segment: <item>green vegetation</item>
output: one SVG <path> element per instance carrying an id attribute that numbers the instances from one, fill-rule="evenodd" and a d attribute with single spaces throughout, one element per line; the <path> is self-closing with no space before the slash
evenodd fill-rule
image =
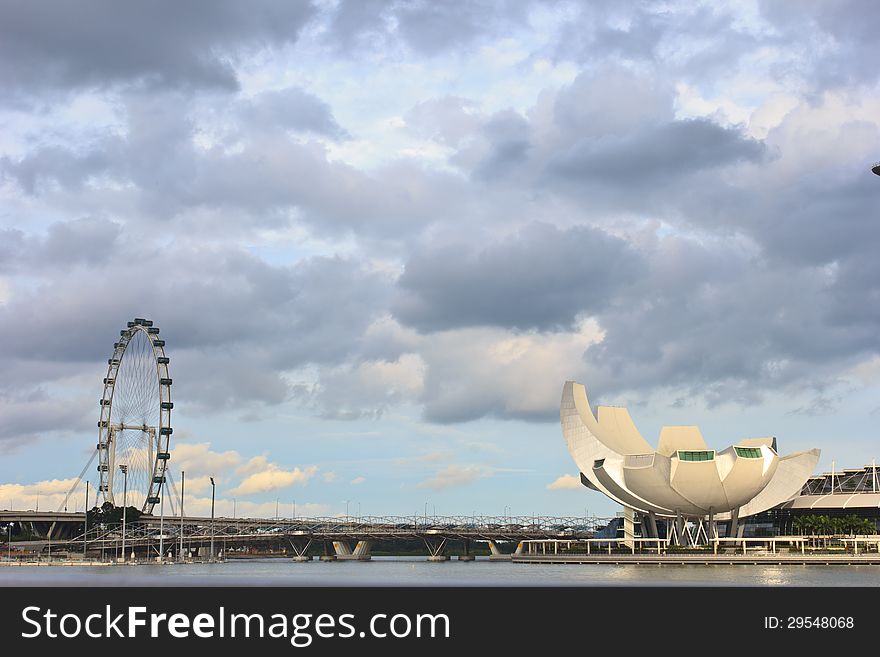
<path id="1" fill-rule="evenodd" d="M 792 527 L 797 533 L 803 535 L 872 535 L 876 533 L 876 526 L 872 520 L 851 514 L 843 517 L 831 517 L 823 515 L 804 515 L 793 518 Z"/>
<path id="2" fill-rule="evenodd" d="M 123 518 L 123 507 L 115 507 L 110 502 L 106 502 L 100 507 L 95 507 L 87 512 L 89 527 L 94 527 L 100 525 L 107 527 L 112 527 L 121 526 Z M 141 517 L 142 513 L 138 508 L 128 506 L 125 512 L 126 523 L 135 522 Z"/>

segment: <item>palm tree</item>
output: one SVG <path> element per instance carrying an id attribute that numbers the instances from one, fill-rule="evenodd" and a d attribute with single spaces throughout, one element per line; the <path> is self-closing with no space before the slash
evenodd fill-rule
<path id="1" fill-rule="evenodd" d="M 816 529 L 817 533 L 822 536 L 827 536 L 831 528 L 831 520 L 827 515 L 815 516 Z M 827 547 L 827 538 L 822 538 L 823 547 Z"/>
<path id="2" fill-rule="evenodd" d="M 800 517 L 801 522 L 801 526 L 804 533 L 811 536 L 815 534 L 817 530 L 817 517 L 813 515 L 806 515 Z M 814 546 L 814 541 L 812 540 L 809 542 Z"/>

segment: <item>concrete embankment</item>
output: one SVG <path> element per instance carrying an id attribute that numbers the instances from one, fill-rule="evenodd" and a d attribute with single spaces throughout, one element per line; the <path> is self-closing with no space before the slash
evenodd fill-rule
<path id="1" fill-rule="evenodd" d="M 783 554 L 779 553 L 755 554 L 713 554 L 617 554 L 571 555 L 536 555 L 532 554 L 512 555 L 510 560 L 515 563 L 530 564 L 606 564 L 619 565 L 623 564 L 646 565 L 830 565 L 880 565 L 880 554 L 853 555 L 849 554 L 803 554 L 799 553 Z"/>

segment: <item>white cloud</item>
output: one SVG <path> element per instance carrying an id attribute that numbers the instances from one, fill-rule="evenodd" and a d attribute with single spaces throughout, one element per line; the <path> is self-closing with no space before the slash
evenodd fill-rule
<path id="1" fill-rule="evenodd" d="M 880 356 L 875 355 L 870 358 L 859 363 L 843 373 L 843 378 L 857 381 L 864 386 L 872 385 L 880 381 Z"/>
<path id="2" fill-rule="evenodd" d="M 322 478 L 325 483 L 331 483 L 336 480 L 337 476 L 335 472 L 331 471 L 327 471 L 322 474 Z"/>
<path id="3" fill-rule="evenodd" d="M 0 508 L 36 510 L 38 506 L 40 511 L 55 511 L 63 502 L 66 495 L 75 482 L 75 478 L 61 479 L 45 480 L 30 484 L 0 484 Z M 84 495 L 75 491 L 67 505 L 69 510 L 74 510 L 84 503 Z M 81 489 L 85 491 L 85 482 L 81 482 Z M 92 501 L 94 498 L 94 488 L 92 488 Z"/>
<path id="4" fill-rule="evenodd" d="M 236 468 L 236 473 L 240 475 L 249 475 L 261 472 L 269 469 L 270 464 L 266 455 L 259 455 L 251 458 L 245 463 Z"/>
<path id="5" fill-rule="evenodd" d="M 171 451 L 171 462 L 175 470 L 184 470 L 188 475 L 203 476 L 207 482 L 207 477 L 214 476 L 220 473 L 228 472 L 240 464 L 242 457 L 238 452 L 232 450 L 221 452 L 215 452 L 210 450 L 211 442 L 204 442 L 200 443 L 177 443 Z M 189 487 L 191 480 L 188 476 L 186 483 Z M 196 481 L 194 476 L 192 482 Z"/>
<path id="6" fill-rule="evenodd" d="M 406 465 L 422 463 L 435 463 L 441 461 L 450 459 L 452 456 L 452 452 L 438 451 L 433 451 L 418 456 L 406 457 L 395 459 L 395 463 L 399 465 Z"/>
<path id="7" fill-rule="evenodd" d="M 359 476 L 351 480 L 350 484 L 353 485 L 359 485 L 365 482 L 366 478 L 362 476 Z"/>
<path id="8" fill-rule="evenodd" d="M 521 417 L 548 416 L 558 411 L 560 382 L 577 377 L 582 367 L 582 354 L 587 346 L 601 341 L 603 334 L 594 321 L 585 321 L 575 331 L 546 334 L 535 332 L 515 333 L 497 328 L 473 328 L 444 331 L 424 338 L 423 355 L 428 365 L 425 387 L 427 417 L 445 420 L 472 419 L 471 413 L 481 413 L 489 407 L 498 415 Z"/>
<path id="9" fill-rule="evenodd" d="M 231 517 L 244 518 L 248 517 L 259 518 L 275 518 L 276 504 L 274 500 L 266 502 L 255 502 L 238 498 L 224 497 L 215 499 L 215 517 Z M 211 512 L 211 496 L 191 497 L 187 495 L 185 509 L 187 514 L 205 517 L 209 517 Z M 296 518 L 329 516 L 330 505 L 322 503 L 310 502 L 296 503 Z M 293 516 L 293 500 L 283 500 L 277 507 L 279 517 L 286 518 Z"/>
<path id="10" fill-rule="evenodd" d="M 545 487 L 549 490 L 580 489 L 584 487 L 583 486 L 578 476 L 567 474 L 563 474 Z"/>
<path id="11" fill-rule="evenodd" d="M 481 465 L 459 465 L 453 464 L 440 469 L 435 476 L 418 484 L 418 488 L 426 488 L 435 490 L 439 490 L 468 484 L 480 479 L 492 476 L 496 470 L 490 467 Z"/>
<path id="12" fill-rule="evenodd" d="M 203 476 L 191 477 L 187 477 L 185 483 L 185 489 L 187 493 L 201 493 L 205 491 L 209 491 L 211 486 L 210 479 L 210 475 L 201 475 Z M 215 476 L 215 482 L 218 482 L 218 478 Z"/>
<path id="13" fill-rule="evenodd" d="M 296 485 L 305 485 L 318 470 L 317 466 L 312 465 L 303 469 L 296 467 L 291 470 L 286 470 L 273 463 L 266 463 L 264 469 L 252 473 L 245 477 L 238 486 L 228 491 L 227 495 L 247 495 L 267 492 L 281 489 Z M 252 462 L 262 458 L 265 462 L 264 457 L 256 457 Z"/>

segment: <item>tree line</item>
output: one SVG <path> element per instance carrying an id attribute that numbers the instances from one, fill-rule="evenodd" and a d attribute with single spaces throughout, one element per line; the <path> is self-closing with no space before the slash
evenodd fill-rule
<path id="1" fill-rule="evenodd" d="M 88 527 L 94 527 L 100 525 L 107 527 L 114 527 L 121 526 L 123 517 L 123 507 L 116 507 L 108 501 L 103 503 L 100 507 L 94 507 L 87 512 L 88 522 Z M 125 511 L 126 523 L 136 522 L 143 514 L 141 510 L 131 506 L 128 506 Z"/>
<path id="2" fill-rule="evenodd" d="M 802 515 L 793 519 L 792 526 L 794 530 L 803 535 L 872 535 L 877 533 L 877 529 L 873 520 L 852 515 L 831 517 L 824 515 Z"/>

